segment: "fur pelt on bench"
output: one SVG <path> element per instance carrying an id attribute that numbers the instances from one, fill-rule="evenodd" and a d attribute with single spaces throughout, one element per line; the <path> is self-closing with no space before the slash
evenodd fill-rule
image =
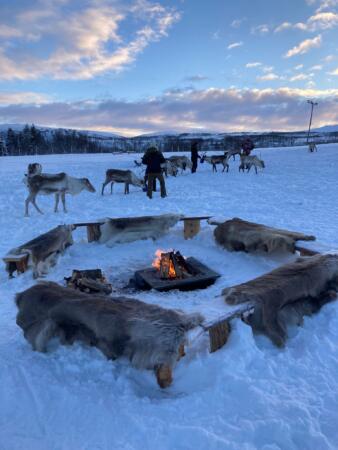
<path id="1" fill-rule="evenodd" d="M 16 322 L 23 329 L 25 338 L 29 341 L 34 350 L 45 352 L 49 341 L 53 337 L 59 337 L 62 344 L 70 344 L 77 340 L 98 347 L 108 359 L 115 359 L 122 356 L 127 357 L 136 368 L 155 370 L 160 387 L 167 387 L 172 381 L 171 371 L 179 356 L 180 347 L 184 344 L 186 332 L 200 324 L 204 318 L 199 314 L 185 314 L 179 311 L 166 309 L 134 299 L 120 297 L 112 298 L 100 295 L 87 294 L 64 287 L 52 282 L 42 282 L 16 295 L 16 302 L 18 309 Z"/>
<path id="2" fill-rule="evenodd" d="M 48 273 L 50 267 L 56 263 L 57 256 L 61 253 L 69 246 L 73 244 L 73 240 L 72 235 L 73 225 L 60 225 L 20 246 L 10 250 L 7 254 L 15 255 L 24 254 L 28 254 L 28 267 L 33 267 L 33 277 L 36 278 L 44 274 Z M 11 269 L 9 264 L 6 264 L 6 270 L 11 274 Z"/>
<path id="3" fill-rule="evenodd" d="M 306 235 L 301 233 L 269 227 L 264 225 L 246 221 L 238 218 L 234 218 L 216 226 L 214 231 L 214 235 L 217 243 L 221 245 L 230 251 L 243 251 L 247 252 L 262 251 L 266 252 L 281 251 L 295 252 L 295 245 L 298 240 L 310 241 L 315 240 L 315 236 Z"/>
<path id="4" fill-rule="evenodd" d="M 280 313 L 282 309 L 288 305 L 296 306 L 294 302 L 303 302 L 303 309 L 312 312 L 318 310 L 322 304 L 328 302 L 338 287 L 338 254 L 328 254 L 324 255 L 317 255 L 307 258 L 300 258 L 296 262 L 285 265 L 257 278 L 235 286 L 224 289 L 222 293 L 226 302 L 233 305 L 250 301 L 255 303 L 256 314 L 252 319 L 252 323 L 267 334 L 276 345 L 283 346 L 286 338 L 286 330 L 282 323 Z M 302 306 L 298 304 L 298 308 Z"/>
<path id="5" fill-rule="evenodd" d="M 176 214 L 162 214 L 164 215 L 152 216 L 131 217 L 129 218 L 105 219 L 105 223 L 100 228 L 101 233 L 100 242 L 105 243 L 109 246 L 118 243 L 126 243 L 141 239 L 156 239 L 168 232 L 168 230 L 176 224 L 183 216 Z"/>

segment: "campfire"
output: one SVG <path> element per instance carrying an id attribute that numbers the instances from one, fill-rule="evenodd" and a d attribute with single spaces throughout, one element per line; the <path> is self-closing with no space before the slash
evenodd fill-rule
<path id="1" fill-rule="evenodd" d="M 215 272 L 194 258 L 192 257 L 184 257 L 179 251 L 169 250 L 170 251 L 157 250 L 155 254 L 155 258 L 152 263 L 152 267 L 136 271 L 134 275 L 134 281 L 136 286 L 141 289 L 155 289 L 159 291 L 167 291 L 172 289 L 189 290 L 205 288 L 214 283 L 219 276 L 219 274 Z"/>
<path id="2" fill-rule="evenodd" d="M 194 275 L 195 271 L 190 267 L 186 260 L 179 251 L 167 251 L 157 250 L 155 254 L 155 258 L 152 265 L 158 271 L 160 278 L 165 280 L 172 279 L 181 279 L 188 278 Z"/>

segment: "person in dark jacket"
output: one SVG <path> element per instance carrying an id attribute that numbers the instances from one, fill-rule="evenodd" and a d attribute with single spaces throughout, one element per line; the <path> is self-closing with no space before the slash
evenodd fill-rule
<path id="1" fill-rule="evenodd" d="M 194 141 L 196 142 L 192 142 L 191 147 L 191 157 L 192 165 L 191 172 L 194 173 L 196 172 L 198 163 L 198 159 L 200 159 L 200 157 L 198 153 L 198 142 Z"/>
<path id="2" fill-rule="evenodd" d="M 160 182 L 161 194 L 162 199 L 167 196 L 166 191 L 164 177 L 163 177 L 161 164 L 165 163 L 165 159 L 162 153 L 155 147 L 149 147 L 145 153 L 142 159 L 142 163 L 147 166 L 146 173 L 148 177 L 148 181 L 147 196 L 152 199 L 153 185 L 157 178 Z"/>
<path id="3" fill-rule="evenodd" d="M 241 146 L 243 154 L 247 156 L 249 156 L 251 152 L 254 148 L 254 144 L 252 140 L 249 137 L 242 142 L 242 146 Z"/>

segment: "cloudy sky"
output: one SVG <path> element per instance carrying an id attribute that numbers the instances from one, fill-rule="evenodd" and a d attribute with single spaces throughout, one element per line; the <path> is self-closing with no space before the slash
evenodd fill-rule
<path id="1" fill-rule="evenodd" d="M 338 0 L 26 0 L 0 1 L 0 123 L 24 123 L 110 131 L 125 135 L 164 131 L 211 131 L 294 130 L 306 128 L 309 114 L 307 99 L 315 99 L 319 104 L 315 111 L 314 126 L 338 124 Z"/>

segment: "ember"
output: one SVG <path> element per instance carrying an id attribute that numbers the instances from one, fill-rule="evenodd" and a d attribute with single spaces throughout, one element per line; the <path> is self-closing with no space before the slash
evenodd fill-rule
<path id="1" fill-rule="evenodd" d="M 180 278 L 178 279 L 187 278 L 193 276 L 194 272 L 189 266 L 185 259 L 180 252 L 171 251 L 167 252 L 164 252 L 158 249 L 155 254 L 155 259 L 151 265 L 159 271 L 160 279 L 173 279 Z"/>

